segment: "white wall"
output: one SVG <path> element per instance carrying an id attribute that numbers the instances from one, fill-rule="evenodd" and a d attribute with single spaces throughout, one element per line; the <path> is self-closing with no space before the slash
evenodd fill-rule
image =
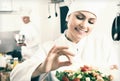
<path id="1" fill-rule="evenodd" d="M 109 35 L 107 36 L 111 37 L 111 29 L 113 21 L 118 11 L 118 6 L 117 8 L 118 0 L 110 0 L 112 1 L 107 1 L 108 5 L 107 3 L 105 7 L 102 11 L 102 12 L 99 13 L 97 22 L 94 34 L 101 35 L 101 34 L 104 35 Z"/>
<path id="2" fill-rule="evenodd" d="M 49 14 L 48 13 L 48 1 L 46 0 L 13 0 L 13 12 L 0 12 L 0 31 L 11 31 L 18 30 L 20 29 L 20 25 L 22 24 L 21 20 L 21 16 L 24 12 L 25 10 L 29 12 L 30 12 L 31 17 L 32 21 L 36 24 L 39 30 L 41 37 L 40 35 L 41 42 L 44 42 L 49 40 L 53 40 L 60 35 L 60 22 L 59 5 L 64 5 L 63 4 L 65 3 L 62 3 L 58 5 L 57 3 L 57 7 L 58 17 L 55 17 L 55 15 L 54 4 L 51 4 L 50 7 L 50 13 L 52 17 L 49 20 L 48 18 Z M 112 0 L 110 1 L 109 1 L 108 5 L 110 6 L 105 8 L 104 9 L 101 15 L 102 15 L 101 19 L 97 25 L 98 26 L 94 29 L 96 30 L 98 31 L 95 31 L 96 35 L 102 34 L 105 33 L 105 34 L 110 36 L 111 32 L 111 28 L 113 20 L 116 15 L 117 11 L 116 9 L 117 5 L 116 7 L 118 1 L 116 0 Z M 65 4 L 66 4 L 70 3 L 68 2 L 66 3 Z M 69 0 L 65 0 L 67 1 Z"/>

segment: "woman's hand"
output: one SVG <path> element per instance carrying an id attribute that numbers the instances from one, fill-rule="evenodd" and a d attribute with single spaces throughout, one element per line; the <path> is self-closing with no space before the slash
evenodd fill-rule
<path id="1" fill-rule="evenodd" d="M 75 55 L 73 54 L 69 51 L 68 52 L 68 47 L 64 46 L 53 46 L 53 47 L 49 52 L 46 59 L 45 59 L 44 63 L 41 64 L 41 68 L 43 69 L 40 69 L 44 72 L 48 72 L 59 68 L 60 67 L 64 66 L 68 66 L 72 64 L 72 57 Z M 62 61 L 64 62 L 59 61 L 59 57 L 62 55 L 63 55 L 67 57 L 68 59 L 68 61 Z"/>

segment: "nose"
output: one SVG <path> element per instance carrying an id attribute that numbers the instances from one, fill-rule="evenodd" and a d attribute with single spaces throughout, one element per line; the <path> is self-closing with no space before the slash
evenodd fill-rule
<path id="1" fill-rule="evenodd" d="M 78 25 L 82 28 L 87 28 L 88 26 L 88 22 L 89 21 L 85 20 L 83 21 Z"/>

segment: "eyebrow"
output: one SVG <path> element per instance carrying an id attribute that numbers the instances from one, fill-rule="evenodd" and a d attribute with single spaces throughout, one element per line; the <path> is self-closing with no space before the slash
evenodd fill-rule
<path id="1" fill-rule="evenodd" d="M 85 13 L 83 13 L 80 11 L 78 11 L 74 13 L 77 14 L 75 15 L 79 14 L 83 15 L 85 17 L 87 16 L 83 14 Z M 92 19 L 96 19 L 96 17 L 91 17 L 93 18 L 89 18 Z M 89 12 L 87 11 L 82 11 L 84 12 Z"/>

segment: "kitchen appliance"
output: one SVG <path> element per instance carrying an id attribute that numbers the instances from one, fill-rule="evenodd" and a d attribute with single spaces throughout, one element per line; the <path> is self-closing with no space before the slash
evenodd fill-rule
<path id="1" fill-rule="evenodd" d="M 1 40 L 0 49 L 0 53 L 5 53 L 10 52 L 14 50 L 20 50 L 20 48 L 21 47 L 17 46 L 15 39 L 15 37 L 14 37 L 16 33 L 20 32 L 18 31 L 2 31 L 4 32 L 0 32 L 0 42 Z"/>

